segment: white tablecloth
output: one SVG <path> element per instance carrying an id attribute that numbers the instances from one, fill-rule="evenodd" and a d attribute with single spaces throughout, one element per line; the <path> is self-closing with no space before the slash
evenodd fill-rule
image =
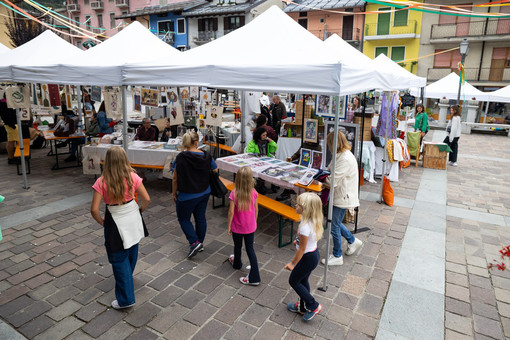
<path id="1" fill-rule="evenodd" d="M 219 169 L 235 173 L 243 166 L 249 166 L 252 170 L 254 177 L 262 179 L 272 184 L 288 189 L 295 189 L 294 183 L 295 183 L 308 171 L 317 172 L 317 170 L 311 168 L 307 168 L 297 165 L 276 159 L 267 157 L 259 157 L 248 154 L 241 154 L 227 157 L 223 157 L 216 160 Z"/>
<path id="2" fill-rule="evenodd" d="M 222 128 L 221 130 L 225 137 L 225 145 L 232 147 L 240 134 L 240 132 L 238 129 L 230 127 L 226 127 L 228 128 Z"/>
<path id="3" fill-rule="evenodd" d="M 282 160 L 286 160 L 287 157 L 291 157 L 294 153 L 300 149 L 301 145 L 301 138 L 299 138 L 279 137 L 278 140 L 277 145 L 276 158 Z"/>
<path id="4" fill-rule="evenodd" d="M 175 156 L 180 152 L 176 150 L 166 149 L 162 148 L 165 143 L 155 142 L 134 141 L 129 146 L 127 154 L 130 162 L 134 164 L 153 165 L 163 165 L 167 157 L 171 155 Z M 93 154 L 99 154 L 102 161 L 104 161 L 107 150 L 111 147 L 116 145 L 110 144 L 100 144 L 96 146 L 85 146 L 82 150 L 84 158 Z M 160 147 L 152 149 L 152 147 L 156 147 Z"/>

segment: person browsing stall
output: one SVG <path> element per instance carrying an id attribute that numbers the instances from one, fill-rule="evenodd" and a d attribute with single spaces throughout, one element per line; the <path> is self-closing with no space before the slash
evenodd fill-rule
<path id="1" fill-rule="evenodd" d="M 16 150 L 16 144 L 19 138 L 17 126 L 17 122 L 16 111 L 15 109 L 8 108 L 4 93 L 4 98 L 0 100 L 0 117 L 4 123 L 4 127 L 7 133 L 7 142 L 8 164 L 16 164 L 17 162 L 14 158 L 15 148 Z"/>
<path id="2" fill-rule="evenodd" d="M 86 135 L 92 137 L 97 137 L 99 133 L 99 127 L 97 119 L 97 113 L 94 113 L 90 119 L 90 123 L 88 128 L 86 131 Z"/>
<path id="3" fill-rule="evenodd" d="M 421 141 L 423 138 L 428 132 L 429 131 L 428 116 L 423 105 L 424 104 L 417 104 L 416 107 L 416 114 L 414 128 L 415 132 L 420 130 L 421 134 Z"/>
<path id="4" fill-rule="evenodd" d="M 253 134 L 253 138 L 248 144 L 245 151 L 247 153 L 253 153 L 268 156 L 274 158 L 276 153 L 277 147 L 276 142 L 270 138 L 268 138 L 268 134 L 265 127 L 259 127 L 254 130 Z"/>
<path id="5" fill-rule="evenodd" d="M 459 106 L 455 105 L 450 108 L 451 118 L 447 126 L 447 135 L 443 142 L 449 145 L 452 150 L 449 154 L 449 164 L 453 166 L 457 166 L 458 146 L 458 141 L 461 135 L 461 112 Z"/>
<path id="6" fill-rule="evenodd" d="M 146 141 L 157 141 L 156 131 L 151 125 L 151 120 L 148 118 L 144 118 L 142 121 L 142 126 L 139 127 L 136 134 L 135 139 L 135 140 Z"/>
<path id="7" fill-rule="evenodd" d="M 217 166 L 212 156 L 208 153 L 198 149 L 199 137 L 196 132 L 190 131 L 183 136 L 182 143 L 184 150 L 177 155 L 174 165 L 174 169 L 172 191 L 172 196 L 176 206 L 177 217 L 181 227 L 189 243 L 188 259 L 194 256 L 203 249 L 203 243 L 206 235 L 207 227 L 206 211 L 209 198 L 211 192 L 209 171 L 217 171 Z M 194 227 L 191 221 L 192 214 L 196 225 Z"/>
<path id="8" fill-rule="evenodd" d="M 273 128 L 267 125 L 267 117 L 262 114 L 258 116 L 256 120 L 256 128 L 263 127 L 265 128 L 267 132 L 267 136 L 271 139 L 275 141 L 276 141 L 278 136 L 277 135 Z"/>
<path id="9" fill-rule="evenodd" d="M 284 104 L 278 95 L 274 95 L 272 99 L 273 103 L 273 104 L 270 111 L 272 119 L 272 126 L 275 131 L 276 131 L 277 135 L 279 135 L 281 127 L 281 120 L 287 117 L 286 108 Z"/>
<path id="10" fill-rule="evenodd" d="M 92 187 L 94 191 L 91 206 L 91 214 L 95 221 L 104 228 L 105 246 L 108 259 L 112 266 L 115 283 L 115 299 L 110 305 L 115 309 L 129 308 L 135 304 L 135 298 L 133 278 L 133 273 L 136 265 L 138 254 L 138 244 L 140 240 L 148 235 L 141 213 L 145 211 L 150 202 L 150 198 L 140 178 L 131 167 L 125 151 L 120 147 L 113 147 L 108 149 L 105 159 L 102 176 L 98 178 Z M 101 218 L 100 209 L 101 199 L 106 203 L 105 215 Z M 139 207 L 135 200 L 135 192 L 142 201 Z"/>
<path id="11" fill-rule="evenodd" d="M 177 125 L 171 126 L 170 124 L 170 120 L 168 117 L 166 120 L 166 125 L 164 130 L 163 130 L 160 142 L 169 142 L 167 141 L 171 138 L 176 138 L 177 136 Z"/>
<path id="12" fill-rule="evenodd" d="M 106 134 L 110 134 L 113 133 L 113 127 L 116 123 L 113 119 L 109 118 L 106 117 L 105 103 L 103 100 L 97 114 L 97 119 L 99 130 L 99 137 L 101 137 Z"/>

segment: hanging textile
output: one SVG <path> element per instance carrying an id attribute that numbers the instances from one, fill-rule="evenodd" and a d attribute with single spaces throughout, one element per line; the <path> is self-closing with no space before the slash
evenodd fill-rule
<path id="1" fill-rule="evenodd" d="M 59 86 L 56 84 L 48 84 L 48 88 L 50 101 L 50 105 L 53 106 L 61 106 L 61 99 L 60 95 Z"/>
<path id="2" fill-rule="evenodd" d="M 391 120 L 390 122 L 391 126 L 389 131 L 390 135 L 386 137 L 388 137 L 392 139 L 396 139 L 397 138 L 398 118 L 398 114 L 400 107 L 400 98 L 397 93 L 393 93 L 392 100 L 390 106 L 390 116 Z"/>
<path id="3" fill-rule="evenodd" d="M 388 112 L 389 108 L 388 105 L 388 101 L 385 93 L 384 93 L 381 101 L 381 105 L 379 114 L 379 118 L 377 124 L 375 134 L 376 136 L 385 137 L 386 120 L 388 116 Z"/>
<path id="4" fill-rule="evenodd" d="M 5 89 L 5 94 L 7 105 L 10 108 L 30 109 L 30 88 L 27 86 L 12 86 Z"/>
<path id="5" fill-rule="evenodd" d="M 120 90 L 116 89 L 111 89 L 104 92 L 104 97 L 106 114 L 108 118 L 111 118 L 116 121 L 122 119 L 122 105 L 121 94 Z"/>
<path id="6" fill-rule="evenodd" d="M 388 159 L 390 163 L 392 163 L 394 162 L 393 149 L 393 140 L 388 140 L 387 143 L 387 147 Z"/>
<path id="7" fill-rule="evenodd" d="M 394 139 L 396 140 L 393 140 L 393 155 L 394 161 L 400 162 L 404 160 L 402 149 L 398 139 Z"/>

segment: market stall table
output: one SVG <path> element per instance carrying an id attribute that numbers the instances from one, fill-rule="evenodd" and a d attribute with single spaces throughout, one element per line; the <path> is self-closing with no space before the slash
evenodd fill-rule
<path id="1" fill-rule="evenodd" d="M 77 167 L 81 166 L 81 158 L 77 154 L 77 163 L 76 165 L 60 167 L 59 162 L 58 158 L 59 154 L 57 144 L 58 141 L 64 141 L 72 139 L 79 139 L 87 137 L 83 135 L 73 135 L 65 137 L 56 137 L 53 130 L 49 130 L 47 131 L 42 131 L 44 137 L 50 144 L 50 150 L 47 156 L 55 156 L 56 161 L 51 170 L 56 170 L 60 169 L 73 167 Z M 69 154 L 71 152 L 61 152 L 60 155 Z"/>
<path id="2" fill-rule="evenodd" d="M 240 130 L 238 128 L 234 127 L 222 127 L 221 130 L 225 138 L 225 140 L 224 144 L 228 146 L 232 147 L 240 134 Z"/>

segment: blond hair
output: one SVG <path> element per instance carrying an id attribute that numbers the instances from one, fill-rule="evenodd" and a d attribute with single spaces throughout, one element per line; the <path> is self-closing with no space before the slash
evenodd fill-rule
<path id="1" fill-rule="evenodd" d="M 316 237 L 317 242 L 322 238 L 324 229 L 323 224 L 322 202 L 318 195 L 314 193 L 310 192 L 305 192 L 297 197 L 297 203 L 301 206 L 303 210 L 302 215 L 302 222 L 308 223 L 312 224 Z"/>
<path id="2" fill-rule="evenodd" d="M 236 198 L 239 211 L 247 211 L 250 209 L 252 202 L 252 191 L 254 187 L 253 173 L 250 167 L 246 166 L 240 168 L 236 174 L 235 185 L 235 198 Z"/>
<path id="3" fill-rule="evenodd" d="M 199 141 L 199 137 L 197 133 L 193 131 L 188 131 L 190 132 L 185 133 L 182 139 L 182 144 L 183 148 L 187 150 L 191 148 L 194 144 L 194 143 Z"/>
<path id="4" fill-rule="evenodd" d="M 134 171 L 130 164 L 128 157 L 124 149 L 120 147 L 112 147 L 107 150 L 104 164 L 102 178 L 103 176 L 103 183 L 109 196 L 110 201 L 113 203 L 123 203 L 126 189 L 126 183 L 127 181 L 128 191 L 131 197 L 134 198 L 133 182 L 131 174 Z"/>
<path id="5" fill-rule="evenodd" d="M 337 153 L 340 153 L 347 150 L 351 150 L 351 146 L 346 137 L 345 134 L 340 131 L 338 131 Z M 334 132 L 332 132 L 328 134 L 327 139 L 327 144 L 329 148 L 330 151 L 333 151 L 334 137 Z"/>

